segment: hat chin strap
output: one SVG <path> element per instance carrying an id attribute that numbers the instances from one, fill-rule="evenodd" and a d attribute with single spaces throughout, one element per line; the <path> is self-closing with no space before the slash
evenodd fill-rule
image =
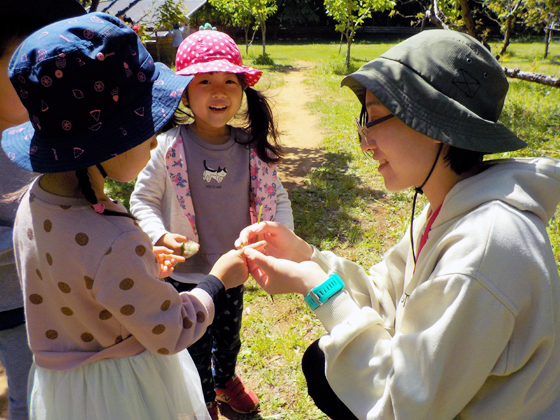
<path id="1" fill-rule="evenodd" d="M 413 229 L 413 224 L 416 202 L 418 194 L 424 194 L 422 189 L 425 185 L 431 176 L 434 170 L 437 163 L 443 147 L 443 143 L 440 143 L 440 148 L 439 146 L 438 152 L 435 159 L 430 171 L 425 180 L 420 187 L 414 187 L 415 193 L 413 201 L 411 218 L 410 227 L 410 235 L 412 251 L 414 263 L 416 265 L 417 260 L 415 252 L 414 244 Z"/>
<path id="2" fill-rule="evenodd" d="M 100 163 L 96 164 L 96 166 L 100 172 L 103 177 L 103 178 L 107 178 L 107 174 L 106 172 Z"/>

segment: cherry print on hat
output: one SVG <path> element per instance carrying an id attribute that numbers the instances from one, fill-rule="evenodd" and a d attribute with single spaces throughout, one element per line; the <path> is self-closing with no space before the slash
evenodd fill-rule
<path id="1" fill-rule="evenodd" d="M 2 147 L 9 158 L 22 168 L 43 173 L 72 171 L 89 167 L 123 153 L 147 140 L 159 131 L 175 113 L 183 91 L 193 77 L 178 76 L 161 63 L 155 63 L 134 31 L 116 17 L 101 13 L 92 13 L 53 23 L 30 35 L 15 51 L 9 67 L 9 77 L 29 115 L 30 122 L 5 130 L 2 136 Z M 86 246 L 85 238 L 77 238 L 79 245 Z"/>
<path id="2" fill-rule="evenodd" d="M 181 44 L 178 49 L 176 59 L 176 66 L 177 74 L 182 75 L 195 75 L 200 73 L 221 72 L 235 73 L 238 74 L 243 73 L 245 76 L 245 83 L 249 86 L 256 84 L 262 75 L 262 71 L 247 66 L 243 66 L 241 54 L 233 39 L 223 32 L 212 30 L 201 30 L 188 36 Z"/>

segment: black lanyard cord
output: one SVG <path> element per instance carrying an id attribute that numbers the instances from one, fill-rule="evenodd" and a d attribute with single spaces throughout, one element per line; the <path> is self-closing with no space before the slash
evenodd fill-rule
<path id="1" fill-rule="evenodd" d="M 417 258 L 415 253 L 413 231 L 413 223 L 417 198 L 418 194 L 424 194 L 422 189 L 425 185 L 432 174 L 438 161 L 440 155 L 443 147 L 443 143 L 441 143 L 437 154 L 431 169 L 428 175 L 425 180 L 420 187 L 414 187 L 415 193 L 412 206 L 412 210 L 410 226 L 410 235 L 414 264 L 416 265 Z"/>

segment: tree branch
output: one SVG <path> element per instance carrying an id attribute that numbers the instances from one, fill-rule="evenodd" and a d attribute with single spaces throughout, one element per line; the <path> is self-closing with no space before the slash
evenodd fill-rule
<path id="1" fill-rule="evenodd" d="M 440 17 L 442 14 L 439 9 L 438 5 L 437 0 L 432 0 L 430 9 L 426 11 L 426 15 L 431 22 L 439 28 L 448 30 L 450 29 L 443 21 Z"/>
<path id="2" fill-rule="evenodd" d="M 503 67 L 504 72 L 507 77 L 533 82 L 553 87 L 560 88 L 560 78 L 531 72 L 525 72 L 518 69 L 512 69 Z"/>

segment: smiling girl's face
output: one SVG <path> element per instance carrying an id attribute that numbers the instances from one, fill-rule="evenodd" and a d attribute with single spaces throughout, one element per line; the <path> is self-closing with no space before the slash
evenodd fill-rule
<path id="1" fill-rule="evenodd" d="M 200 132 L 217 133 L 224 133 L 228 132 L 226 125 L 235 115 L 241 106 L 242 101 L 243 89 L 236 74 L 221 72 L 215 72 L 211 73 L 206 73 L 196 74 L 187 87 L 187 95 L 183 97 L 183 103 L 189 106 L 195 118 L 194 124 L 197 134 Z"/>

